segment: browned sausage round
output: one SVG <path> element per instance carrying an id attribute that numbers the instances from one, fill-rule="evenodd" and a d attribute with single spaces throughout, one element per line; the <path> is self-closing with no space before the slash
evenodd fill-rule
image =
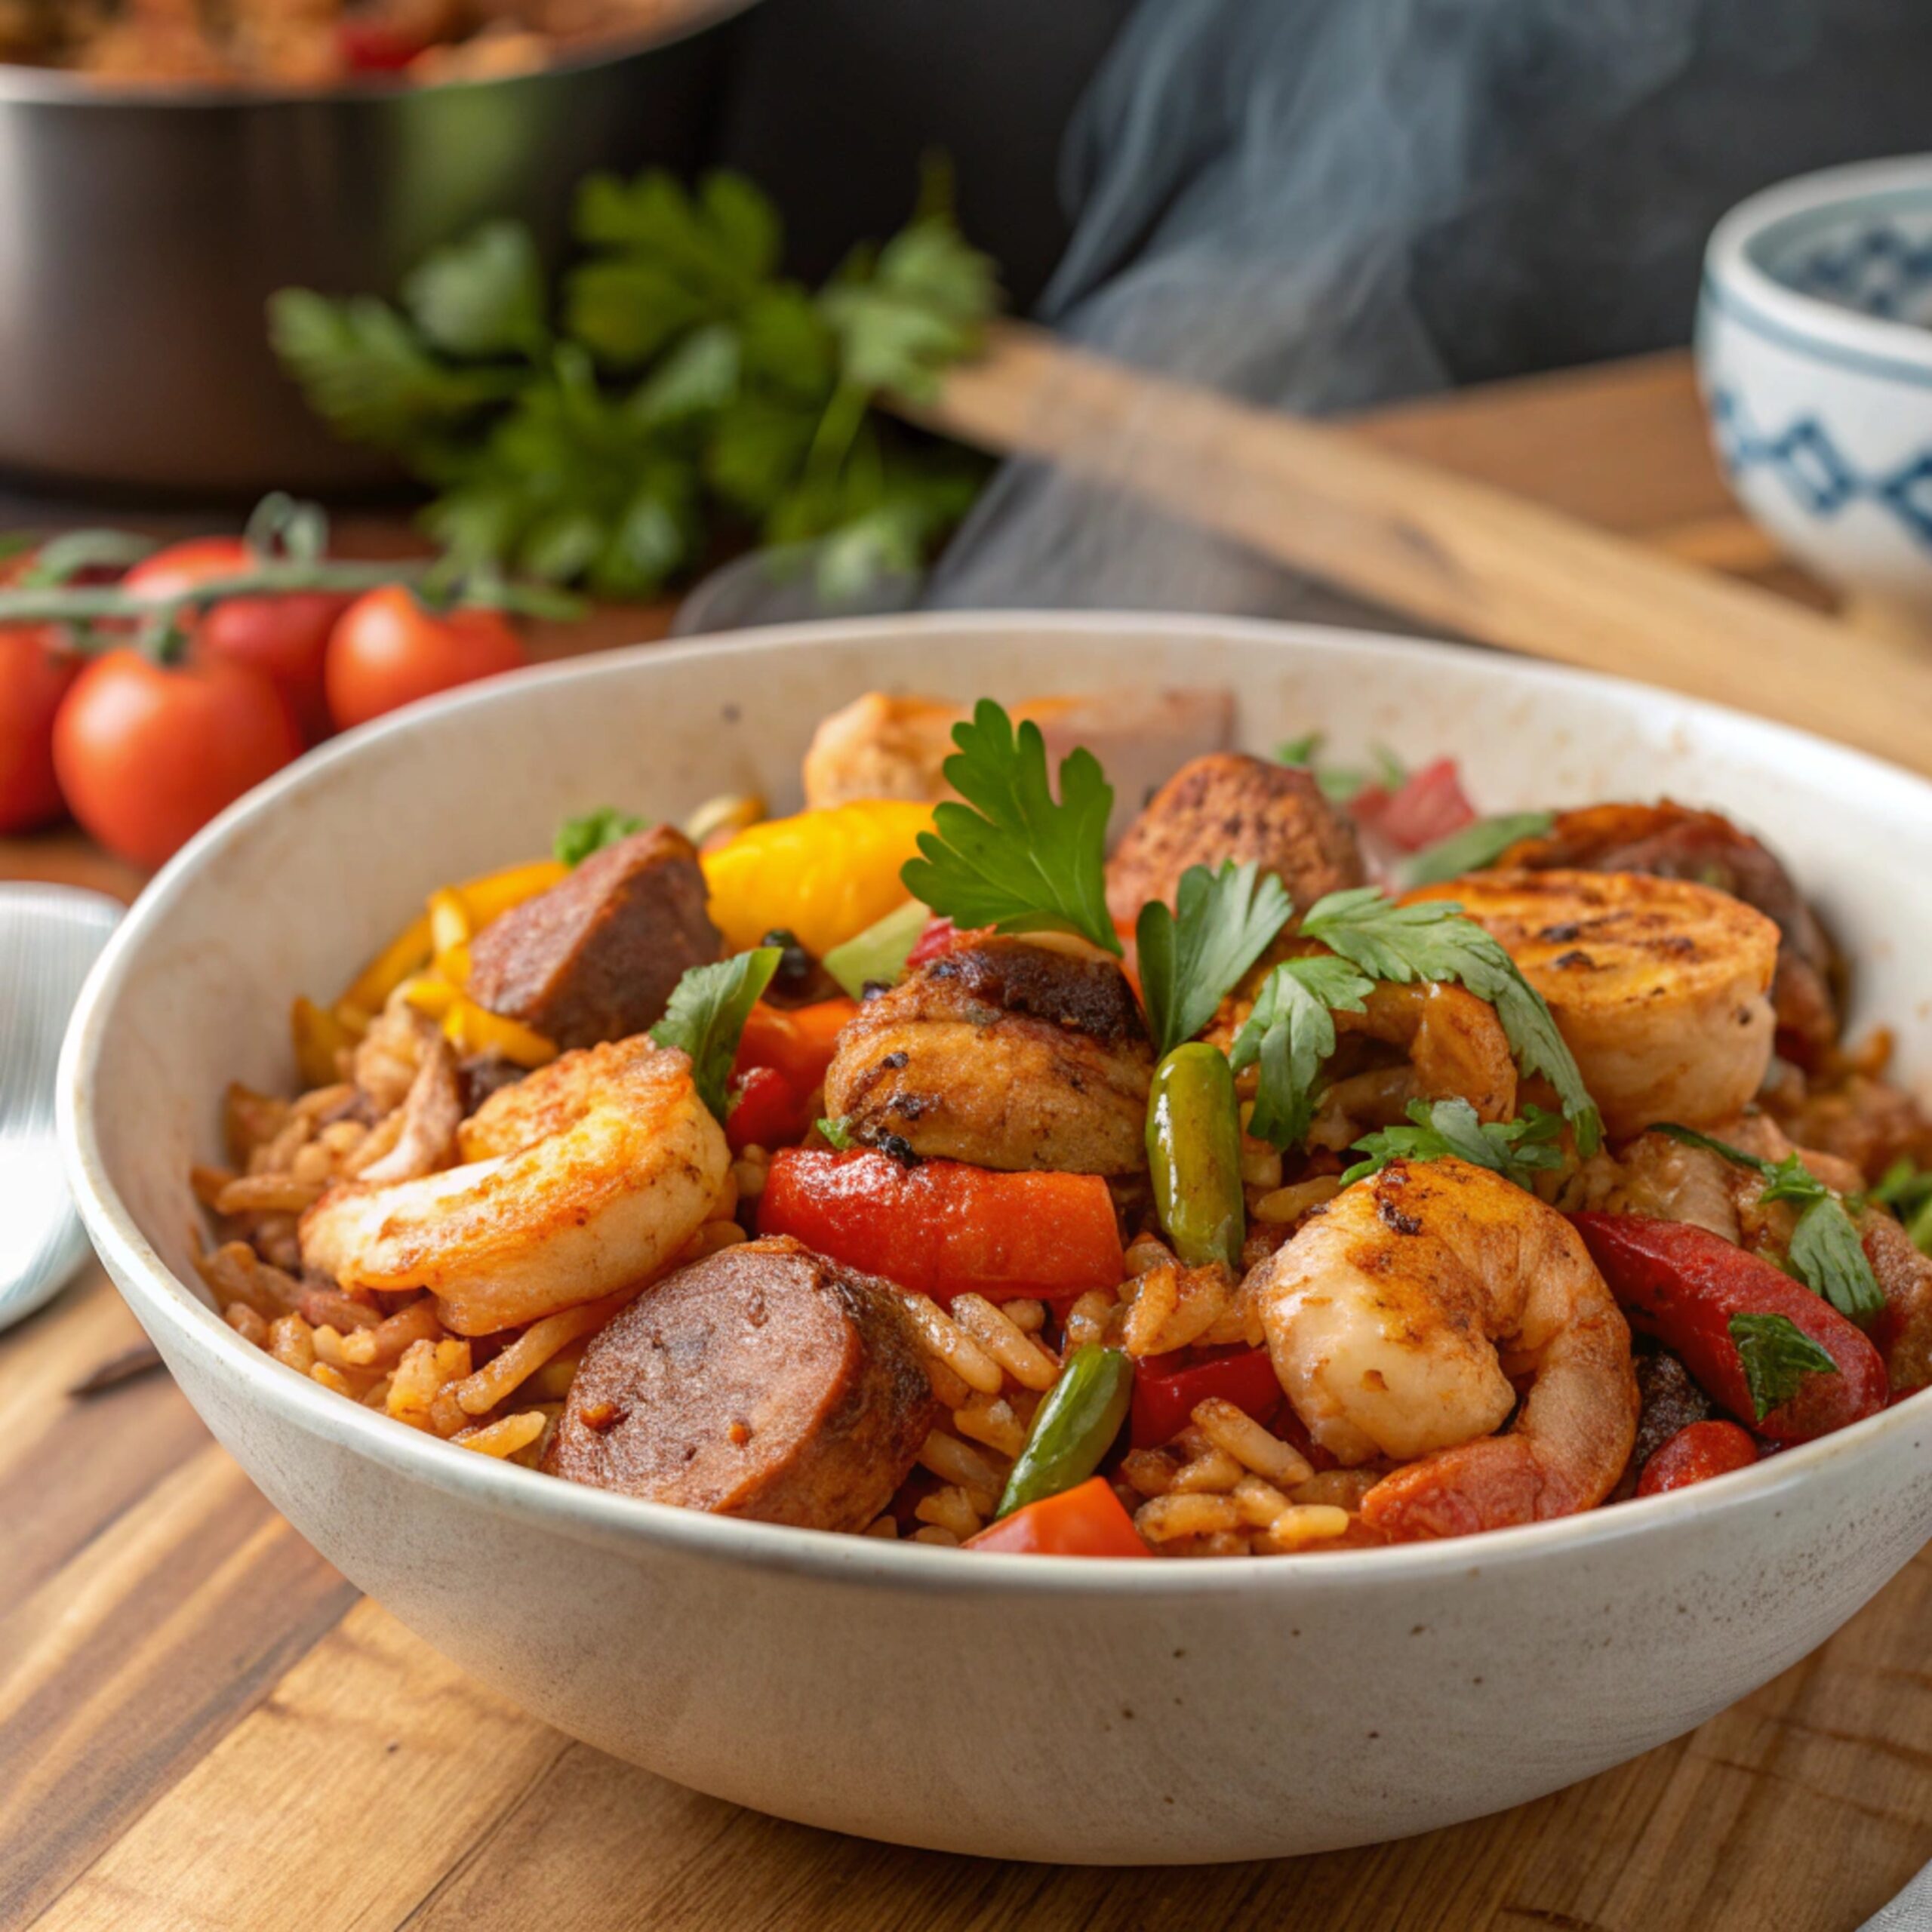
<path id="1" fill-rule="evenodd" d="M 552 1475 L 652 1500 L 742 1518 L 834 1531 L 860 1531 L 878 1515 L 907 1473 L 940 1411 L 897 1289 L 824 1259 L 787 1237 L 738 1244 L 673 1274 L 648 1291 L 596 1337 L 584 1355 L 543 1467 Z"/>
<path id="2" fill-rule="evenodd" d="M 1046 1170 L 1123 1176 L 1144 1167 L 1145 1114 L 1154 1057 L 1144 1020 L 1121 970 L 1112 959 L 1081 956 L 1019 939 L 994 937 L 961 943 L 915 972 L 899 987 L 866 1003 L 841 1033 L 826 1081 L 826 1107 L 857 1140 L 1005 1171 Z"/>
<path id="3" fill-rule="evenodd" d="M 1197 863 L 1217 870 L 1224 860 L 1257 862 L 1261 870 L 1278 875 L 1298 909 L 1303 911 L 1327 893 L 1364 883 L 1364 874 L 1353 826 L 1325 798 L 1309 771 L 1238 753 L 1217 753 L 1194 759 L 1174 774 L 1126 832 L 1106 867 L 1109 909 L 1117 923 L 1131 922 L 1143 904 L 1158 901 L 1173 906 L 1182 873 Z"/>
<path id="4" fill-rule="evenodd" d="M 632 835 L 586 859 L 560 884 L 517 906 L 485 928 L 472 943 L 469 992 L 482 1006 L 531 1026 L 565 1049 L 589 1046 L 641 1033 L 662 1018 L 671 992 L 687 968 L 716 960 L 721 943 L 706 912 L 706 889 L 694 849 L 675 828 L 661 825 Z"/>

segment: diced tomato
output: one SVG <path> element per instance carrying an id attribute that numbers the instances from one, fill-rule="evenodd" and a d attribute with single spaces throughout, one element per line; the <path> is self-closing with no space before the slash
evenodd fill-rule
<path id="1" fill-rule="evenodd" d="M 804 1099 L 822 1084 L 835 1051 L 838 1034 L 860 1009 L 857 1001 L 841 997 L 789 1009 L 776 1008 L 761 1001 L 754 1006 L 742 1032 L 734 1065 L 740 1075 L 754 1067 L 777 1070 Z"/>
<path id="2" fill-rule="evenodd" d="M 1066 1300 L 1092 1288 L 1116 1286 L 1124 1269 L 1112 1199 L 1101 1177 L 1076 1174 L 996 1172 L 939 1159 L 906 1168 L 888 1155 L 869 1150 L 838 1153 L 791 1148 L 775 1155 L 758 1205 L 760 1233 L 790 1235 L 824 1255 L 949 1304 L 955 1294 L 971 1291 L 995 1300 L 1032 1297 Z"/>
<path id="3" fill-rule="evenodd" d="M 773 1067 L 755 1066 L 734 1076 L 725 1128 L 728 1143 L 734 1153 L 753 1144 L 769 1149 L 800 1139 L 811 1124 L 810 1093 L 801 1094 L 790 1080 Z"/>
<path id="4" fill-rule="evenodd" d="M 1072 1487 L 1017 1510 L 969 1538 L 963 1547 L 980 1551 L 1088 1557 L 1129 1558 L 1151 1555 L 1119 1500 L 1104 1478 L 1095 1476 Z"/>
<path id="5" fill-rule="evenodd" d="M 1283 1392 L 1266 1349 L 1236 1348 L 1187 1360 L 1182 1352 L 1137 1360 L 1131 1414 L 1131 1444 L 1134 1448 L 1158 1447 L 1174 1439 L 1188 1424 L 1196 1404 L 1214 1396 L 1229 1401 L 1257 1420 L 1266 1422 L 1283 1401 Z"/>
<path id="6" fill-rule="evenodd" d="M 1403 851 L 1417 852 L 1472 823 L 1477 815 L 1462 788 L 1456 760 L 1444 757 L 1412 774 L 1392 795 L 1371 787 L 1352 801 L 1349 809 L 1357 820 Z"/>
<path id="7" fill-rule="evenodd" d="M 405 29 L 377 15 L 358 16 L 352 13 L 337 20 L 335 31 L 337 51 L 344 64 L 355 73 L 395 72 L 405 68 L 433 42 L 419 31 Z"/>

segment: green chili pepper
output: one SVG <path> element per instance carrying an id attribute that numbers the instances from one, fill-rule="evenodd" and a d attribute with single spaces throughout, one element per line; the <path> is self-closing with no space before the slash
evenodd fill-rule
<path id="1" fill-rule="evenodd" d="M 1123 1352 L 1089 1343 L 1071 1355 L 1036 1413 L 1027 1441 L 1012 1471 L 995 1514 L 997 1518 L 1073 1487 L 1091 1475 L 1118 1433 L 1129 1409 L 1134 1380 L 1132 1362 Z"/>
<path id="2" fill-rule="evenodd" d="M 1220 1261 L 1238 1269 L 1244 1229 L 1244 1207 L 1240 1168 L 1240 1124 L 1232 1074 L 1227 1058 L 1217 1048 L 1204 1042 L 1189 1042 L 1171 1051 L 1155 1070 L 1150 1091 L 1146 1137 L 1158 1218 L 1180 1260 L 1192 1266 Z"/>

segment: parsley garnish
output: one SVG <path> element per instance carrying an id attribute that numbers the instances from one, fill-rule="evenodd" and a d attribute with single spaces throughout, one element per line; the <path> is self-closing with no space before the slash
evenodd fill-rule
<path id="1" fill-rule="evenodd" d="M 554 838 L 552 850 L 555 858 L 573 869 L 592 854 L 617 842 L 642 828 L 642 819 L 608 804 L 562 821 Z"/>
<path id="2" fill-rule="evenodd" d="M 1409 1103 L 1407 1111 L 1411 1126 L 1389 1128 L 1365 1136 L 1353 1145 L 1370 1157 L 1348 1169 L 1341 1177 L 1344 1186 L 1376 1172 L 1393 1160 L 1427 1161 L 1452 1156 L 1491 1170 L 1527 1189 L 1533 1174 L 1559 1168 L 1564 1156 L 1556 1143 L 1565 1125 L 1561 1116 L 1531 1105 L 1516 1120 L 1483 1123 L 1466 1099 L 1454 1097 L 1432 1103 L 1417 1099 Z"/>
<path id="3" fill-rule="evenodd" d="M 1785 1315 L 1776 1314 L 1741 1314 L 1730 1317 L 1727 1327 L 1750 1392 L 1756 1419 L 1761 1420 L 1794 1395 L 1808 1374 L 1841 1372 L 1832 1355 Z"/>
<path id="4" fill-rule="evenodd" d="M 1405 983 L 1417 981 L 1457 983 L 1494 1008 L 1522 1070 L 1546 1077 L 1556 1089 L 1580 1153 L 1588 1157 L 1601 1143 L 1601 1118 L 1546 1005 L 1499 942 L 1450 901 L 1397 905 L 1373 887 L 1331 893 L 1312 907 L 1301 924 L 1303 936 L 1321 942 L 1374 980 Z"/>
<path id="5" fill-rule="evenodd" d="M 1335 1050 L 1337 1037 L 1332 1014 L 1338 1011 L 1359 1012 L 1374 984 L 1342 959 L 1325 953 L 1281 962 L 1270 972 L 1232 1046 L 1229 1063 L 1237 1073 L 1259 1061 L 1261 1072 L 1247 1131 L 1284 1151 L 1306 1139 L 1315 1106 L 1315 1079 L 1321 1066 Z"/>
<path id="6" fill-rule="evenodd" d="M 1480 819 L 1420 851 L 1411 860 L 1404 872 L 1404 883 L 1410 888 L 1445 881 L 1491 866 L 1510 847 L 1521 839 L 1546 835 L 1554 826 L 1554 814 L 1546 811 L 1526 811 Z"/>
<path id="7" fill-rule="evenodd" d="M 1890 1208 L 1904 1225 L 1907 1234 L 1922 1252 L 1932 1253 L 1932 1172 L 1921 1170 L 1910 1158 L 1902 1158 L 1894 1163 L 1869 1192 L 1868 1198 Z"/>
<path id="8" fill-rule="evenodd" d="M 689 968 L 672 993 L 664 1017 L 651 1030 L 651 1038 L 660 1047 L 683 1049 L 691 1060 L 694 1081 L 700 1097 L 721 1123 L 728 1114 L 729 1081 L 740 1039 L 752 1008 L 775 973 L 783 954 L 778 947 L 759 947 L 711 964 Z"/>
<path id="9" fill-rule="evenodd" d="M 1179 881 L 1175 913 L 1160 903 L 1143 906 L 1137 926 L 1137 955 L 1143 991 L 1158 1058 L 1196 1035 L 1211 1020 L 1222 999 L 1239 981 L 1286 923 L 1293 909 L 1278 877 L 1260 873 L 1255 861 L 1237 865 L 1229 859 L 1215 873 L 1200 864 L 1188 868 Z"/>
<path id="10" fill-rule="evenodd" d="M 1386 747 L 1378 743 L 1370 749 L 1375 769 L 1371 772 L 1358 768 L 1318 766 L 1315 760 L 1325 740 L 1324 733 L 1315 729 L 1278 746 L 1275 754 L 1278 762 L 1309 770 L 1326 798 L 1344 805 L 1372 786 L 1392 793 L 1405 784 L 1408 774 L 1401 761 Z"/>
<path id="11" fill-rule="evenodd" d="M 854 1144 L 846 1116 L 835 1118 L 821 1117 L 816 1123 L 817 1131 L 835 1151 L 847 1151 Z"/>
<path id="12" fill-rule="evenodd" d="M 1699 1147 L 1756 1172 L 1765 1183 L 1760 1202 L 1783 1201 L 1800 1206 L 1787 1252 L 1790 1270 L 1804 1286 L 1823 1296 L 1838 1311 L 1861 1326 L 1868 1326 L 1884 1308 L 1884 1297 L 1845 1204 L 1837 1194 L 1810 1173 L 1795 1153 L 1775 1163 L 1675 1123 L 1660 1123 L 1654 1130 L 1684 1144 Z"/>
<path id="13" fill-rule="evenodd" d="M 429 254 L 402 281 L 399 302 L 285 288 L 269 304 L 272 342 L 312 408 L 342 436 L 386 448 L 438 494 L 423 521 L 466 571 L 486 566 L 614 595 L 645 595 L 708 555 L 714 520 L 771 544 L 826 537 L 821 583 L 916 561 L 969 508 L 986 466 L 977 455 L 903 427 L 874 407 L 881 392 L 928 398 L 947 366 L 976 352 L 998 300 L 992 265 L 960 238 L 941 192 L 928 192 L 913 221 L 881 248 L 859 250 L 816 292 L 780 274 L 783 239 L 774 205 L 746 177 L 719 171 L 691 186 L 655 170 L 627 181 L 598 174 L 581 184 L 572 215 L 577 257 L 552 285 L 528 228 L 495 220 Z"/>
<path id="14" fill-rule="evenodd" d="M 1106 904 L 1105 835 L 1114 795 L 1092 753 L 1078 748 L 1061 763 L 1058 803 L 1049 789 L 1044 739 L 1036 724 L 1023 722 L 1016 735 L 1011 719 L 997 703 L 982 698 L 971 721 L 955 725 L 952 736 L 959 749 L 943 765 L 944 776 L 966 802 L 944 801 L 934 808 L 934 829 L 918 837 L 921 857 L 907 861 L 900 876 L 913 897 L 962 929 L 992 925 L 1004 934 L 1058 930 L 1075 934 L 1116 955 L 1122 951 Z"/>

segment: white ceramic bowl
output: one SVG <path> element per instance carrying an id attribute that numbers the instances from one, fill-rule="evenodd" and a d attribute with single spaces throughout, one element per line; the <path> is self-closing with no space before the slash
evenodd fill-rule
<path id="1" fill-rule="evenodd" d="M 1864 1010 L 1897 1023 L 1909 1063 L 1931 1067 L 1932 786 L 1791 731 L 1632 686 L 1448 647 L 1217 620 L 1060 614 L 895 619 L 755 633 L 601 657 L 504 680 L 345 738 L 244 800 L 176 860 L 130 915 L 82 995 L 62 1066 L 63 1136 L 73 1187 L 105 1262 L 197 1409 L 274 1503 L 346 1575 L 480 1678 L 576 1736 L 703 1790 L 807 1823 L 947 1850 L 1065 1862 L 1196 1861 L 1300 1853 L 1420 1831 L 1537 1797 L 1686 1730 L 1804 1654 L 1866 1601 L 1932 1534 L 1932 1400 L 1915 1400 L 1841 1434 L 1687 1492 L 1478 1540 L 1309 1558 L 1128 1564 L 975 1555 L 715 1518 L 574 1486 L 446 1446 L 334 1396 L 240 1341 L 192 1287 L 189 1161 L 214 1155 L 223 1083 L 292 1081 L 285 1020 L 291 993 L 340 984 L 436 883 L 542 849 L 561 815 L 608 801 L 674 817 L 719 789 L 757 787 L 785 804 L 813 723 L 824 709 L 875 685 L 971 697 L 1138 682 L 1224 682 L 1238 692 L 1241 739 L 1260 749 L 1319 724 L 1346 755 L 1380 738 L 1412 758 L 1456 751 L 1486 806 L 1670 792 L 1725 805 L 1778 842 L 1861 960 Z"/>
<path id="2" fill-rule="evenodd" d="M 1718 453 L 1736 492 L 1755 518 L 1817 574 L 1850 593 L 1924 617 L 1932 612 L 1932 156 L 1841 167 L 1783 183 L 1746 200 L 1717 224 L 1708 245 L 1697 328 L 1698 371 Z"/>

